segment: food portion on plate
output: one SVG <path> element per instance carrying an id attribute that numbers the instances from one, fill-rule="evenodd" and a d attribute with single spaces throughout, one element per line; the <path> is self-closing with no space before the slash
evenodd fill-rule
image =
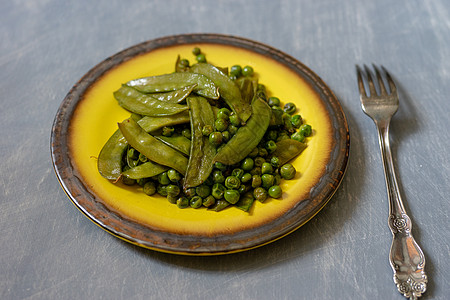
<path id="1" fill-rule="evenodd" d="M 97 171 L 113 185 L 120 181 L 125 185 L 135 185 L 149 196 L 156 194 L 166 197 L 169 202 L 181 208 L 206 209 L 216 211 L 232 206 L 248 212 L 255 201 L 263 202 L 268 198 L 280 198 L 283 192 L 280 183 L 285 180 L 295 180 L 296 168 L 289 162 L 303 152 L 312 134 L 312 127 L 304 122 L 295 103 L 284 102 L 275 95 L 269 95 L 270 83 L 259 82 L 256 70 L 249 66 L 234 65 L 225 67 L 211 64 L 198 46 L 191 50 L 196 62 L 191 64 L 189 59 L 178 56 L 175 61 L 174 72 L 138 78 L 131 78 L 113 93 L 118 105 L 130 113 L 130 117 L 118 123 L 118 128 L 104 145 L 98 156 Z"/>

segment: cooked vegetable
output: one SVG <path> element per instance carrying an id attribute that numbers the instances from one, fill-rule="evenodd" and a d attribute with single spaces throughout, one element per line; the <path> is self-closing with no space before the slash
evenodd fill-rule
<path id="1" fill-rule="evenodd" d="M 102 176 L 115 182 L 121 178 L 125 185 L 138 184 L 146 195 L 159 194 L 180 208 L 204 208 L 217 212 L 231 206 L 249 212 L 255 200 L 263 202 L 268 198 L 281 198 L 283 193 L 279 183 L 295 178 L 296 170 L 290 162 L 306 148 L 308 138 L 312 133 L 312 128 L 296 112 L 298 108 L 291 102 L 282 106 L 281 100 L 274 96 L 268 97 L 265 85 L 259 83 L 251 66 L 233 65 L 228 74 L 228 68 L 220 68 L 206 62 L 206 58 L 199 48 L 194 48 L 192 52 L 198 63 L 191 65 L 187 59 L 177 56 L 174 73 L 141 78 L 129 81 L 113 93 L 118 105 L 131 112 L 131 117 L 118 124 L 119 128 L 107 141 L 99 154 L 98 169 Z"/>

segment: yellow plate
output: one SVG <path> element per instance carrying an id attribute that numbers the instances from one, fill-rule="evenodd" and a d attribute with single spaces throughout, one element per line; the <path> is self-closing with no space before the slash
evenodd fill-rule
<path id="1" fill-rule="evenodd" d="M 338 187 L 344 175 L 348 159 L 349 147 L 349 135 L 347 121 L 337 98 L 321 79 L 299 61 L 280 51 L 260 43 L 237 37 L 212 34 L 191 34 L 166 37 L 142 43 L 127 49 L 105 60 L 93 68 L 71 89 L 58 110 L 52 130 L 51 147 L 54 169 L 63 188 L 74 204 L 87 216 L 99 226 L 118 237 L 137 245 L 164 252 L 195 255 L 209 255 L 231 253 L 251 249 L 276 240 L 297 229 L 315 215 L 328 201 Z M 194 46 L 199 46 L 209 62 L 219 66 L 230 67 L 235 64 L 252 66 L 256 72 L 260 82 L 266 85 L 269 94 L 280 98 L 282 102 L 294 102 L 304 120 L 314 128 L 312 137 L 308 138 L 308 148 L 292 162 L 298 171 L 295 180 L 282 180 L 283 196 L 279 199 L 269 199 L 264 204 L 257 201 L 249 213 L 233 207 L 217 212 L 200 209 L 181 209 L 159 196 L 147 197 L 138 186 L 131 187 L 113 183 L 101 177 L 98 172 L 96 158 L 105 142 L 117 128 L 117 123 L 128 117 L 130 113 L 119 107 L 112 94 L 123 83 L 136 78 L 173 72 L 177 55 L 195 61 L 191 51 Z"/>

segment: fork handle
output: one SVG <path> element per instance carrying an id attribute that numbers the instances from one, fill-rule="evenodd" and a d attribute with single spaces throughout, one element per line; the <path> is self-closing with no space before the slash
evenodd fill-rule
<path id="1" fill-rule="evenodd" d="M 388 196 L 389 204 L 389 215 L 388 224 L 393 236 L 393 240 L 391 246 L 389 260 L 394 273 L 393 278 L 397 286 L 399 292 L 411 299 L 416 299 L 422 295 L 426 290 L 427 284 L 427 276 L 424 271 L 425 261 L 424 254 L 414 239 L 411 233 L 411 221 L 404 208 L 398 186 L 393 163 L 389 139 L 389 126 L 390 120 L 376 122 L 384 170 Z"/>

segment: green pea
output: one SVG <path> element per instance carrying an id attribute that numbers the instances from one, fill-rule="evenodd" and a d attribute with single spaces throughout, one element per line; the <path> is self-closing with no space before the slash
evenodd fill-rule
<path id="1" fill-rule="evenodd" d="M 241 178 L 241 182 L 244 183 L 250 182 L 252 179 L 252 175 L 249 173 L 244 173 Z"/>
<path id="2" fill-rule="evenodd" d="M 168 176 L 167 172 L 163 172 L 158 175 L 158 182 L 162 185 L 168 185 L 170 182 L 170 180 Z"/>
<path id="3" fill-rule="evenodd" d="M 271 164 L 267 162 L 264 162 L 262 166 L 261 165 L 261 170 L 262 174 L 269 174 L 273 173 L 273 168 Z"/>
<path id="4" fill-rule="evenodd" d="M 265 147 L 269 153 L 270 153 L 274 152 L 277 148 L 277 146 L 275 142 L 276 141 L 270 140 L 268 142 L 267 140 Z"/>
<path id="5" fill-rule="evenodd" d="M 242 70 L 242 75 L 245 76 L 252 76 L 254 72 L 253 68 L 250 66 L 245 66 Z"/>
<path id="6" fill-rule="evenodd" d="M 232 135 L 232 136 L 236 134 L 238 130 L 238 127 L 234 125 L 230 124 L 228 127 L 228 132 L 229 130 L 230 135 Z"/>
<path id="7" fill-rule="evenodd" d="M 189 67 L 190 64 L 188 59 L 181 59 L 179 63 L 181 67 L 182 66 L 184 68 Z"/>
<path id="8" fill-rule="evenodd" d="M 156 187 L 154 182 L 150 181 L 143 186 L 143 191 L 145 194 L 150 196 L 155 194 L 156 192 Z"/>
<path id="9" fill-rule="evenodd" d="M 229 125 L 227 120 L 223 119 L 216 119 L 214 123 L 216 130 L 221 132 L 227 130 L 228 126 Z"/>
<path id="10" fill-rule="evenodd" d="M 205 125 L 204 127 L 203 125 L 202 132 L 203 136 L 209 136 L 213 131 L 214 133 L 214 127 L 211 125 Z"/>
<path id="11" fill-rule="evenodd" d="M 183 135 L 181 136 L 187 137 L 185 138 L 191 139 L 192 135 L 191 137 L 191 130 L 186 128 L 187 129 L 183 129 L 181 134 Z"/>
<path id="12" fill-rule="evenodd" d="M 281 189 L 278 185 L 273 185 L 275 186 L 271 186 L 268 191 L 268 195 L 273 198 L 280 198 L 282 194 L 282 190 Z"/>
<path id="13" fill-rule="evenodd" d="M 139 178 L 141 179 L 136 179 L 136 182 L 138 185 L 143 187 L 149 180 L 149 178 Z"/>
<path id="14" fill-rule="evenodd" d="M 179 197 L 175 196 L 176 197 L 169 195 L 167 195 L 166 198 L 167 199 L 169 203 L 174 204 L 176 204 Z"/>
<path id="15" fill-rule="evenodd" d="M 197 187 L 196 188 L 196 195 L 197 195 L 203 198 L 207 197 L 211 192 L 211 188 L 207 185 L 203 184 Z"/>
<path id="16" fill-rule="evenodd" d="M 217 146 L 221 145 L 223 141 L 223 137 L 221 132 L 212 132 L 209 136 L 209 138 L 208 139 L 211 144 L 217 147 Z"/>
<path id="17" fill-rule="evenodd" d="M 206 63 L 206 58 L 204 54 L 201 53 L 197 55 L 196 58 L 197 62 L 202 63 Z"/>
<path id="18" fill-rule="evenodd" d="M 215 183 L 212 188 L 212 190 L 211 195 L 216 199 L 222 199 L 226 189 L 225 186 L 220 183 Z"/>
<path id="19" fill-rule="evenodd" d="M 131 147 L 127 150 L 127 155 L 128 159 L 134 160 L 138 159 L 139 155 L 139 152 L 135 149 Z"/>
<path id="20" fill-rule="evenodd" d="M 167 185 L 166 188 L 167 195 L 170 195 L 174 197 L 178 196 L 180 193 L 180 189 L 177 185 L 169 184 L 171 185 Z"/>
<path id="21" fill-rule="evenodd" d="M 267 131 L 266 135 L 266 139 L 269 140 L 275 141 L 276 140 L 278 136 L 278 132 L 275 130 L 271 130 Z"/>
<path id="22" fill-rule="evenodd" d="M 294 113 L 295 113 L 296 109 L 296 105 L 294 103 L 290 102 L 289 102 L 285 104 L 283 110 L 287 113 L 291 115 Z"/>
<path id="23" fill-rule="evenodd" d="M 192 187 L 191 188 L 187 188 L 184 192 L 187 197 L 191 198 L 196 195 L 196 188 Z"/>
<path id="24" fill-rule="evenodd" d="M 239 191 L 232 189 L 227 189 L 224 194 L 224 197 L 226 201 L 232 204 L 234 204 L 239 201 L 240 195 Z"/>
<path id="25" fill-rule="evenodd" d="M 231 176 L 234 176 L 239 179 L 243 176 L 244 172 L 244 170 L 239 168 L 236 168 L 232 170 Z"/>
<path id="26" fill-rule="evenodd" d="M 239 126 L 241 123 L 241 121 L 238 115 L 233 113 L 229 117 L 230 124 L 235 126 Z"/>
<path id="27" fill-rule="evenodd" d="M 201 49 L 198 47 L 194 47 L 192 50 L 193 55 L 197 56 L 201 53 Z"/>
<path id="28" fill-rule="evenodd" d="M 177 206 L 178 207 L 182 209 L 185 208 L 189 207 L 190 203 L 189 199 L 186 197 L 181 197 L 179 198 L 178 198 L 176 202 Z"/>
<path id="29" fill-rule="evenodd" d="M 299 131 L 301 133 L 306 137 L 310 136 L 312 133 L 312 128 L 311 126 L 307 124 L 304 124 L 300 126 Z"/>
<path id="30" fill-rule="evenodd" d="M 241 194 L 245 193 L 250 190 L 250 186 L 242 185 L 241 185 L 238 190 L 239 194 Z"/>
<path id="31" fill-rule="evenodd" d="M 241 75 L 242 71 L 242 67 L 239 65 L 233 65 L 230 69 L 230 75 L 237 77 L 239 77 Z"/>
<path id="32" fill-rule="evenodd" d="M 262 183 L 262 187 L 266 188 L 266 189 L 273 185 L 274 181 L 274 176 L 271 174 L 262 174 L 261 177 Z"/>
<path id="33" fill-rule="evenodd" d="M 271 157 L 270 162 L 270 163 L 274 168 L 278 168 L 280 163 L 280 159 L 278 157 L 275 156 Z"/>
<path id="34" fill-rule="evenodd" d="M 192 197 L 189 201 L 189 205 L 193 208 L 198 208 L 202 206 L 203 202 L 203 201 L 202 197 L 198 196 L 196 196 Z"/>
<path id="35" fill-rule="evenodd" d="M 252 186 L 253 188 L 257 188 L 257 187 L 261 186 L 262 182 L 261 176 L 259 175 L 253 175 L 252 178 Z"/>
<path id="36" fill-rule="evenodd" d="M 303 121 L 301 116 L 299 115 L 294 115 L 293 117 L 292 115 L 291 121 L 292 125 L 296 128 L 299 128 L 302 124 Z"/>
<path id="37" fill-rule="evenodd" d="M 229 141 L 231 137 L 231 135 L 229 131 L 224 131 L 220 134 L 222 134 L 222 142 L 225 143 Z"/>
<path id="38" fill-rule="evenodd" d="M 164 126 L 162 130 L 162 135 L 165 136 L 172 136 L 175 130 L 174 127 Z"/>
<path id="39" fill-rule="evenodd" d="M 168 195 L 167 190 L 167 185 L 161 185 L 161 184 L 157 186 L 157 193 L 164 197 Z"/>
<path id="40" fill-rule="evenodd" d="M 225 187 L 229 189 L 238 189 L 240 185 L 240 181 L 237 177 L 233 176 L 227 176 L 225 180 Z"/>
<path id="41" fill-rule="evenodd" d="M 282 117 L 283 121 L 284 129 L 288 131 L 289 132 L 293 132 L 295 130 L 293 124 L 292 126 L 291 117 L 288 113 L 284 113 Z"/>
<path id="42" fill-rule="evenodd" d="M 281 182 L 281 176 L 279 174 L 275 174 L 274 177 L 274 183 L 272 184 L 276 185 L 279 185 Z"/>
<path id="43" fill-rule="evenodd" d="M 217 113 L 217 119 L 222 119 L 229 120 L 231 112 L 228 108 L 221 108 Z"/>
<path id="44" fill-rule="evenodd" d="M 269 106 L 280 106 L 280 102 L 281 103 L 279 98 L 275 97 L 270 97 L 269 96 L 268 101 Z"/>
<path id="45" fill-rule="evenodd" d="M 173 182 L 177 182 L 181 180 L 181 176 L 179 172 L 174 169 L 170 169 L 167 171 L 167 175 L 170 181 Z"/>
<path id="46" fill-rule="evenodd" d="M 264 157 L 265 157 L 269 154 L 268 153 L 267 149 L 261 147 L 261 148 L 258 149 L 258 152 L 259 156 Z"/>
<path id="47" fill-rule="evenodd" d="M 227 167 L 223 163 L 217 162 L 214 163 L 214 168 L 219 169 L 217 170 L 225 171 Z"/>
<path id="48" fill-rule="evenodd" d="M 216 183 L 223 183 L 225 180 L 225 178 L 222 172 L 223 171 L 218 170 L 214 170 L 212 174 L 213 182 Z"/>
<path id="49" fill-rule="evenodd" d="M 266 162 L 266 160 L 262 157 L 258 156 L 260 157 L 256 157 L 254 161 L 254 165 L 257 167 L 261 167 L 264 162 Z"/>
<path id="50" fill-rule="evenodd" d="M 139 155 L 139 159 L 137 159 L 141 162 L 143 162 L 143 163 L 148 161 L 148 158 L 144 155 L 141 153 Z"/>
<path id="51" fill-rule="evenodd" d="M 303 142 L 305 141 L 305 137 L 301 132 L 297 131 L 298 132 L 293 133 L 290 138 L 299 142 Z"/>
<path id="52" fill-rule="evenodd" d="M 277 138 L 276 142 L 278 142 L 285 139 L 289 139 L 290 137 L 288 133 L 284 131 L 280 133 L 279 134 Z"/>
<path id="53" fill-rule="evenodd" d="M 254 165 L 254 160 L 252 158 L 248 157 L 244 159 L 241 164 L 241 168 L 245 171 L 249 171 L 253 169 Z"/>
<path id="54" fill-rule="evenodd" d="M 258 154 L 258 148 L 256 147 L 247 155 L 251 158 L 255 158 Z"/>
<path id="55" fill-rule="evenodd" d="M 261 187 L 258 187 L 254 189 L 253 194 L 254 198 L 261 202 L 264 202 L 267 198 L 268 195 L 266 190 L 265 189 Z"/>
<path id="56" fill-rule="evenodd" d="M 250 172 L 250 174 L 255 175 L 260 175 L 262 174 L 261 169 L 261 167 L 254 167 Z"/>
<path id="57" fill-rule="evenodd" d="M 209 195 L 209 196 L 203 199 L 202 204 L 203 206 L 208 207 L 209 207 L 215 204 L 216 200 L 214 199 L 216 198 L 211 195 Z"/>
<path id="58" fill-rule="evenodd" d="M 289 163 L 285 164 L 280 168 L 280 174 L 283 179 L 285 179 L 289 180 L 294 178 L 296 173 L 296 170 L 294 166 L 293 168 L 293 165 Z"/>

